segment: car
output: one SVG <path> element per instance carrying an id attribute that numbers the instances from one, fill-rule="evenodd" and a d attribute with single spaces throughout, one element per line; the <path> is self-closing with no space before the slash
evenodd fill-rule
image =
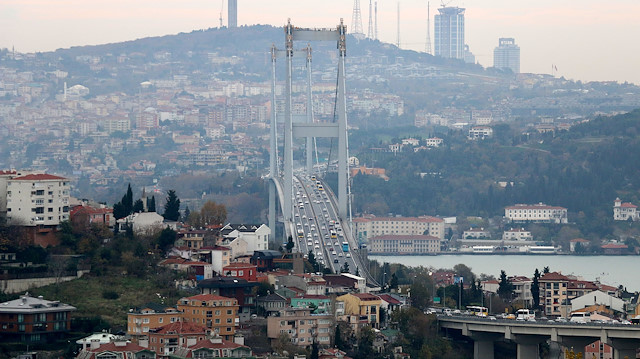
<path id="1" fill-rule="evenodd" d="M 350 253 L 346 253 L 345 257 L 346 256 L 347 257 L 351 257 L 351 254 Z"/>
<path id="2" fill-rule="evenodd" d="M 308 204 L 309 204 L 309 201 L 308 200 L 303 203 Z"/>
<path id="3" fill-rule="evenodd" d="M 319 245 L 315 245 L 314 248 L 315 249 L 319 249 L 320 248 Z"/>
<path id="4" fill-rule="evenodd" d="M 308 247 L 309 246 L 312 246 L 314 244 L 311 242 L 307 242 Z"/>
<path id="5" fill-rule="evenodd" d="M 335 246 L 339 246 L 340 245 L 339 242 L 336 241 L 334 244 Z"/>
<path id="6" fill-rule="evenodd" d="M 295 217 L 300 217 L 298 213 L 295 213 Z"/>
<path id="7" fill-rule="evenodd" d="M 307 217 L 308 216 L 304 215 L 303 214 L 302 219 L 306 219 Z"/>
<path id="8" fill-rule="evenodd" d="M 461 315 L 461 311 L 458 309 L 456 309 L 451 313 L 457 315 Z"/>
<path id="9" fill-rule="evenodd" d="M 532 322 L 536 322 L 536 319 L 534 318 L 529 318 L 525 321 Z"/>
<path id="10" fill-rule="evenodd" d="M 334 259 L 334 263 L 339 263 L 338 259 Z"/>
<path id="11" fill-rule="evenodd" d="M 555 319 L 555 322 L 562 323 L 567 323 L 567 319 L 563 317 L 559 317 Z"/>
<path id="12" fill-rule="evenodd" d="M 316 244 L 319 244 L 319 241 L 317 240 L 316 239 L 314 243 Z"/>
<path id="13" fill-rule="evenodd" d="M 344 256 L 343 255 L 342 252 L 339 252 L 338 255 L 340 257 Z"/>
<path id="14" fill-rule="evenodd" d="M 498 319 L 494 316 L 488 316 L 487 319 L 492 321 L 496 321 Z"/>
<path id="15" fill-rule="evenodd" d="M 524 323 L 525 319 L 522 317 L 518 317 L 517 316 L 516 321 L 523 321 Z"/>
<path id="16" fill-rule="evenodd" d="M 317 252 L 316 255 L 316 257 L 322 257 L 322 252 Z"/>
<path id="17" fill-rule="evenodd" d="M 505 317 L 505 319 L 516 319 L 516 316 L 513 314 L 507 314 Z"/>
<path id="18" fill-rule="evenodd" d="M 628 320 L 623 320 L 619 322 L 621 323 L 619 324 L 626 325 L 631 325 L 632 323 Z"/>

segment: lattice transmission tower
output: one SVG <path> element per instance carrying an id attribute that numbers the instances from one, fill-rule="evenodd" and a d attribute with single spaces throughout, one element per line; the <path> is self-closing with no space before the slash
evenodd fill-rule
<path id="1" fill-rule="evenodd" d="M 368 31 L 367 36 L 369 39 L 373 39 L 374 37 L 373 21 L 372 4 L 372 0 L 369 0 L 369 10 L 368 27 Z"/>
<path id="2" fill-rule="evenodd" d="M 354 5 L 352 17 L 352 29 L 351 33 L 354 34 L 359 34 L 364 35 L 362 21 L 360 5 L 360 0 L 354 0 Z"/>

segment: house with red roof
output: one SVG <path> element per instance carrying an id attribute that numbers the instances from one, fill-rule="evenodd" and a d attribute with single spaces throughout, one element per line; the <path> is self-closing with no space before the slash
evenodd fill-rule
<path id="1" fill-rule="evenodd" d="M 194 344 L 186 347 L 181 347 L 175 350 L 171 357 L 174 358 L 227 358 L 231 359 L 236 358 L 243 358 L 254 357 L 251 348 L 240 343 L 225 340 L 218 336 L 215 337 L 211 337 L 198 341 Z"/>
<path id="2" fill-rule="evenodd" d="M 122 340 L 117 340 L 111 342 L 102 344 L 98 341 L 92 342 L 90 347 L 81 351 L 76 357 L 76 359 L 88 359 L 111 358 L 143 359 L 154 359 L 157 357 L 155 352 L 149 349 L 133 343 Z"/>
<path id="3" fill-rule="evenodd" d="M 628 254 L 629 252 L 629 248 L 626 244 L 618 243 L 609 243 L 601 245 L 604 254 L 611 255 L 619 255 Z"/>
<path id="4" fill-rule="evenodd" d="M 205 326 L 187 321 L 180 321 L 149 330 L 148 339 L 149 349 L 159 356 L 168 357 L 180 347 L 192 345 L 199 341 L 204 340 L 209 334 L 211 330 Z"/>
<path id="5" fill-rule="evenodd" d="M 637 206 L 632 204 L 633 203 L 625 202 L 624 203 L 618 198 L 614 201 L 613 212 L 613 219 L 619 221 L 631 220 L 634 221 L 640 219 L 639 214 L 637 210 Z"/>

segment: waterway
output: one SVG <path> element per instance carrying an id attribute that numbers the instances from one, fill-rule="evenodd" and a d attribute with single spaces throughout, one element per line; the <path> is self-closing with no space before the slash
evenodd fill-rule
<path id="1" fill-rule="evenodd" d="M 565 275 L 574 275 L 590 281 L 598 280 L 604 284 L 615 286 L 623 285 L 629 291 L 640 291 L 640 256 L 580 256 L 558 255 L 467 255 L 411 256 L 376 256 L 370 255 L 369 258 L 380 262 L 397 263 L 412 267 L 423 266 L 437 269 L 444 268 L 451 268 L 455 265 L 460 263 L 469 267 L 477 276 L 483 273 L 499 278 L 501 269 L 506 271 L 507 275 L 523 275 L 531 278 L 536 268 L 541 271 L 547 265 L 551 271 L 558 271 Z"/>

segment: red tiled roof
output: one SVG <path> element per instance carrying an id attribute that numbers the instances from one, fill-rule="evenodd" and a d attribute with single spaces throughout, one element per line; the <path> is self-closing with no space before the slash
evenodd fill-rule
<path id="1" fill-rule="evenodd" d="M 25 176 L 17 177 L 13 178 L 12 180 L 26 181 L 45 180 L 66 180 L 66 178 L 48 174 L 30 174 Z"/>
<path id="2" fill-rule="evenodd" d="M 637 208 L 637 206 L 627 202 L 628 203 L 623 203 L 622 202 L 621 207 L 628 208 Z"/>
<path id="3" fill-rule="evenodd" d="M 379 296 L 380 298 L 390 304 L 398 305 L 402 304 L 401 302 L 391 296 L 387 294 L 383 294 Z"/>
<path id="4" fill-rule="evenodd" d="M 358 297 L 359 299 L 368 301 L 375 300 L 379 300 L 380 298 L 374 295 L 367 293 L 350 293 L 354 296 Z"/>
<path id="5" fill-rule="evenodd" d="M 551 272 L 541 276 L 539 280 L 552 281 L 567 281 L 570 279 L 558 272 Z"/>
<path id="6" fill-rule="evenodd" d="M 606 249 L 627 249 L 628 247 L 627 245 L 623 244 L 610 243 L 608 244 L 602 245 L 601 248 Z"/>
<path id="7" fill-rule="evenodd" d="M 147 348 L 145 348 L 136 344 L 128 342 L 124 345 L 116 345 L 116 342 L 106 343 L 101 345 L 97 348 L 93 349 L 87 349 L 91 352 L 95 352 L 99 353 L 108 351 L 113 352 L 138 352 L 144 350 L 150 350 Z"/>
<path id="8" fill-rule="evenodd" d="M 233 301 L 237 299 L 233 298 L 230 298 L 216 295 L 212 294 L 199 294 L 201 295 L 197 295 L 185 298 L 184 299 L 200 301 L 219 300 L 217 301 L 223 300 L 221 301 L 227 300 L 231 300 Z"/>
<path id="9" fill-rule="evenodd" d="M 158 328 L 153 329 L 152 332 L 158 334 L 169 334 L 169 332 L 173 332 L 177 334 L 194 333 L 198 334 L 201 333 L 206 334 L 209 330 L 208 328 L 189 322 L 175 322 Z"/>
<path id="10" fill-rule="evenodd" d="M 585 243 L 589 242 L 588 240 L 581 238 L 578 238 L 570 240 L 570 242 L 575 242 L 575 243 L 579 242 L 581 243 Z"/>

